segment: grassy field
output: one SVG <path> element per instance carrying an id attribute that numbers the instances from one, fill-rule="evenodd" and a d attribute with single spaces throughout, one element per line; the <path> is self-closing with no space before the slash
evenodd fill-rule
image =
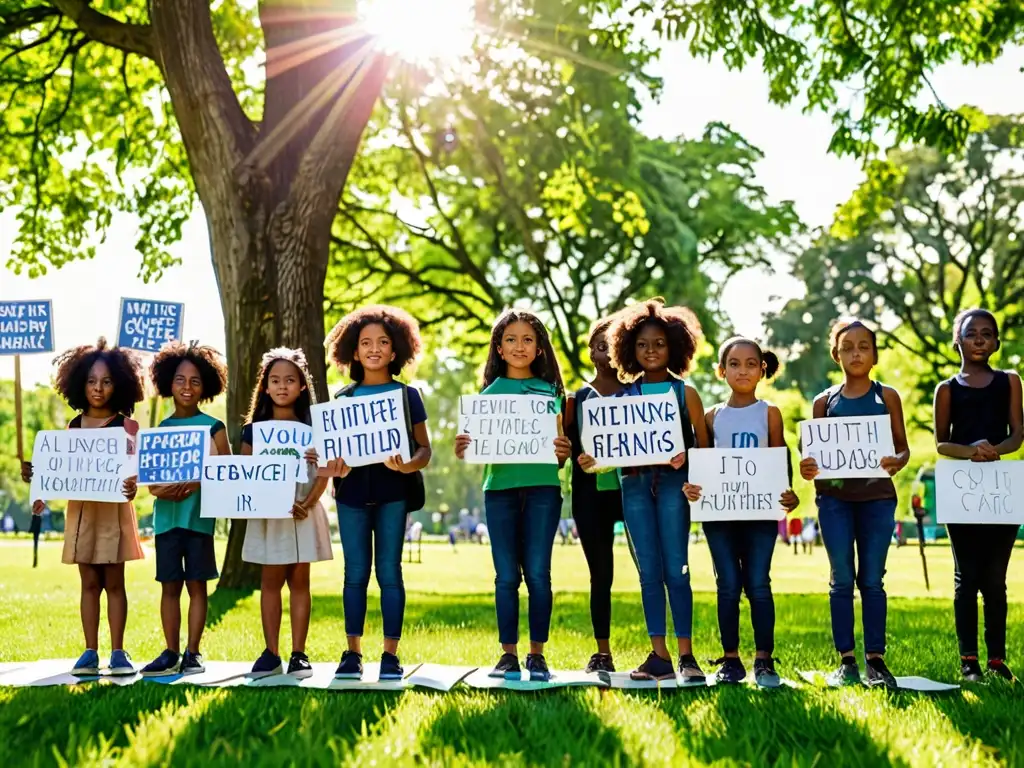
<path id="1" fill-rule="evenodd" d="M 448 694 L 417 690 L 400 694 L 172 687 L 145 683 L 123 688 L 90 684 L 74 688 L 0 689 L 0 765 L 69 764 L 139 765 L 284 764 L 325 765 L 343 762 L 362 765 L 596 764 L 947 765 L 1024 764 L 1024 685 L 992 684 L 940 696 L 861 690 L 823 690 L 805 686 L 775 691 L 735 688 L 668 693 L 568 690 L 531 694 L 479 692 L 459 688 Z M 402 660 L 490 665 L 498 658 L 489 550 L 476 545 L 424 546 L 422 563 L 405 566 L 408 599 Z M 33 572 L 27 543 L 0 543 L 0 661 L 77 656 L 81 649 L 75 570 L 59 564 L 59 544 L 44 544 L 39 569 Z M 889 560 L 889 662 L 894 672 L 956 682 L 958 667 L 952 619 L 952 568 L 948 548 L 927 548 L 932 590 L 925 591 L 917 548 L 892 549 Z M 777 649 L 782 675 L 796 679 L 798 669 L 822 669 L 833 666 L 828 619 L 827 562 L 823 551 L 797 556 L 780 545 L 773 570 L 778 616 Z M 556 668 L 581 668 L 593 650 L 587 605 L 588 575 L 579 546 L 556 546 L 554 578 L 557 593 L 548 660 Z M 215 592 L 203 651 L 208 659 L 254 660 L 262 648 L 257 594 Z M 308 652 L 313 661 L 335 661 L 344 647 L 340 552 L 336 560 L 313 568 L 314 605 Z M 625 669 L 643 660 L 647 647 L 636 576 L 625 547 L 619 547 L 612 641 L 619 667 Z M 128 567 L 130 610 L 127 645 L 136 662 L 146 663 L 162 649 L 152 555 Z M 690 549 L 695 595 L 695 650 L 701 661 L 719 655 L 713 577 L 705 544 Z M 1010 576 L 1010 657 L 1020 663 L 1024 646 L 1024 552 L 1016 552 Z M 380 615 L 371 597 L 366 648 L 369 657 L 379 654 Z M 749 658 L 751 635 L 744 608 L 743 651 Z M 101 655 L 110 651 L 104 636 Z"/>

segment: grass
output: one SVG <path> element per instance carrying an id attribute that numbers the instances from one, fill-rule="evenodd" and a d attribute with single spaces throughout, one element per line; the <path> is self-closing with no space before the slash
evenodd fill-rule
<path id="1" fill-rule="evenodd" d="M 0 689 L 0 765 L 71 764 L 138 765 L 284 764 L 443 765 L 687 764 L 856 765 L 1024 765 L 1024 739 L 1020 736 L 1024 685 L 986 684 L 940 696 L 861 690 L 784 689 L 770 692 L 741 688 L 671 693 L 563 690 L 534 694 L 481 692 L 458 688 L 448 694 L 418 690 L 397 694 L 172 687 L 146 683 L 123 688 L 90 684 L 72 688 Z M 424 546 L 422 564 L 405 565 L 408 598 L 402 659 L 489 665 L 498 657 L 492 595 L 493 573 L 485 546 Z M 27 543 L 0 544 L 0 661 L 76 656 L 81 650 L 75 570 L 60 565 L 58 543 L 44 544 L 39 569 L 33 572 Z M 888 661 L 895 672 L 956 681 L 958 670 L 952 615 L 952 567 L 948 548 L 928 547 L 932 592 L 924 590 L 917 548 L 892 549 L 887 584 L 890 596 Z M 827 561 L 821 549 L 807 557 L 779 547 L 773 572 L 778 615 L 777 650 L 782 674 L 795 679 L 797 669 L 826 668 L 834 664 L 828 620 Z M 588 575 L 580 548 L 556 546 L 554 569 L 556 595 L 549 660 L 556 668 L 580 668 L 593 650 L 588 610 Z M 263 648 L 257 594 L 214 592 L 203 652 L 210 659 L 254 659 Z M 313 661 L 334 661 L 344 646 L 340 552 L 334 562 L 313 567 L 314 606 L 308 651 Z M 625 547 L 618 547 L 612 642 L 620 669 L 641 661 L 647 648 L 636 575 Z M 151 558 L 128 566 L 130 610 L 127 644 L 136 661 L 146 662 L 163 649 L 157 614 L 159 592 Z M 702 660 L 718 654 L 713 576 L 705 544 L 690 549 L 695 593 L 695 649 Z M 1024 553 L 1017 553 L 1010 575 L 1010 656 L 1024 656 Z M 367 654 L 379 654 L 380 616 L 372 596 L 367 629 Z M 748 615 L 744 608 L 744 655 L 751 655 Z"/>

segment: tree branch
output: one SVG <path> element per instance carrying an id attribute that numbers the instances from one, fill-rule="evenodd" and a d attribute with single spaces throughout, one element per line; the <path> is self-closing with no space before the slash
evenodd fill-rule
<path id="1" fill-rule="evenodd" d="M 91 39 L 126 52 L 133 53 L 155 60 L 155 47 L 151 26 L 118 21 L 90 7 L 88 0 L 51 0 L 54 6 L 58 9 L 86 35 Z"/>

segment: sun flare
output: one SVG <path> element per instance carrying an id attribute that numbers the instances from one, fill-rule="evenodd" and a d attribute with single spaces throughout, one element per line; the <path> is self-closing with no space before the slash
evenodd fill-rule
<path id="1" fill-rule="evenodd" d="M 418 62 L 451 60 L 471 50 L 475 34 L 473 0 L 364 0 L 361 6 L 362 23 L 367 33 L 376 39 L 381 49 L 407 61 Z"/>

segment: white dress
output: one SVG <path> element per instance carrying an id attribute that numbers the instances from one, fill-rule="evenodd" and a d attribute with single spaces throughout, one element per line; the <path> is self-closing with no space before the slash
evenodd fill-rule
<path id="1" fill-rule="evenodd" d="M 251 519 L 247 521 L 242 553 L 242 561 L 263 565 L 286 565 L 333 560 L 329 525 L 326 512 L 318 499 L 310 508 L 308 516 L 304 520 L 288 519 Z M 300 502 L 306 498 L 316 480 L 316 468 L 307 465 L 308 475 L 307 483 L 297 484 L 295 499 Z"/>

